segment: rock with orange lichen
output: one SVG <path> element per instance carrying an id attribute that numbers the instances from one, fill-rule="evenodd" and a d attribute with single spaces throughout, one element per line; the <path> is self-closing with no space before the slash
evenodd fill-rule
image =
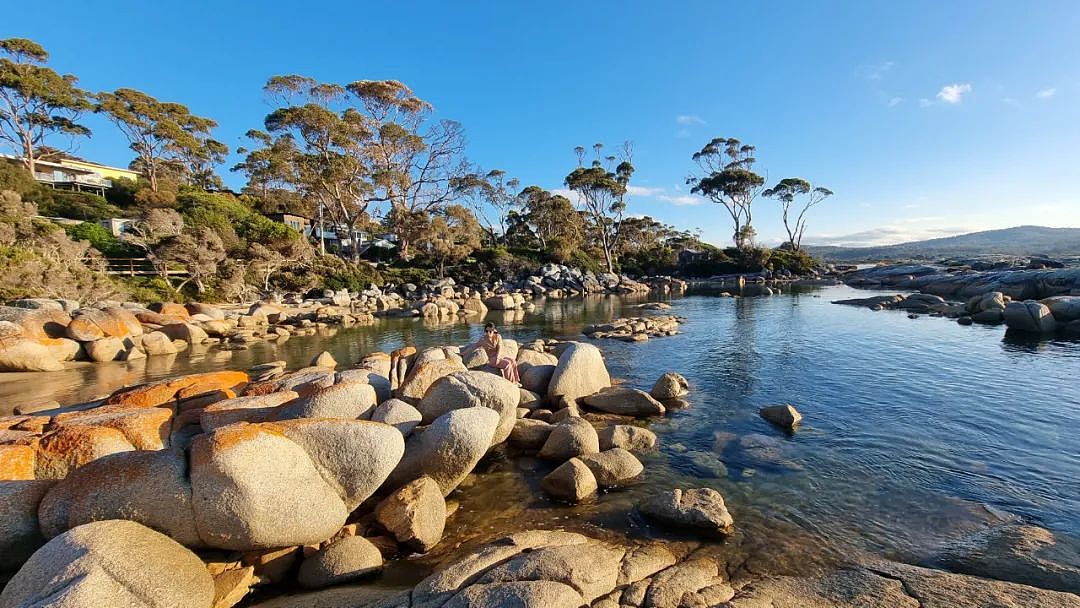
<path id="1" fill-rule="evenodd" d="M 66 336 L 82 342 L 96 341 L 107 337 L 122 338 L 141 336 L 143 331 L 138 319 L 128 310 L 118 307 L 110 307 L 105 309 L 85 308 L 76 311 L 66 329 Z"/>
<path id="2" fill-rule="evenodd" d="M 416 348 L 412 346 L 407 346 L 394 350 L 390 354 L 389 376 L 393 390 L 399 388 L 405 381 L 408 370 L 417 352 Z"/>
<path id="3" fill-rule="evenodd" d="M 34 341 L 42 342 L 47 339 L 65 338 L 66 329 L 72 320 L 70 316 L 61 310 L 48 308 L 29 309 L 6 306 L 0 306 L 0 321 L 9 321 L 22 329 L 22 335 Z"/>
<path id="4" fill-rule="evenodd" d="M 27 336 L 24 329 L 15 323 L 8 321 L 0 320 L 0 371 L 58 371 L 63 369 L 63 364 L 58 356 L 48 345 Z M 53 340 L 46 337 L 44 340 Z"/>
<path id="5" fill-rule="evenodd" d="M 35 476 L 40 479 L 59 479 L 67 476 L 70 472 L 87 463 L 109 454 L 134 450 L 135 448 L 122 432 L 113 428 L 97 426 L 72 426 L 58 429 L 45 434 L 37 445 L 35 464 Z"/>
<path id="6" fill-rule="evenodd" d="M 179 319 L 185 320 L 190 317 L 190 313 L 184 305 L 168 302 L 158 302 L 152 303 L 148 306 L 149 310 L 162 315 Z"/>
<path id="7" fill-rule="evenodd" d="M 240 422 L 263 422 L 269 420 L 279 406 L 295 399 L 300 395 L 293 391 L 283 391 L 261 395 L 253 395 L 224 400 L 207 406 L 202 409 L 199 420 L 204 432 L 209 432 L 221 427 Z"/>
<path id="8" fill-rule="evenodd" d="M 308 367 L 269 380 L 251 383 L 244 388 L 243 395 L 262 395 L 284 391 L 294 391 L 301 395 L 306 395 L 333 385 L 335 381 L 335 375 L 333 371 L 324 368 Z"/>
<path id="9" fill-rule="evenodd" d="M 52 538 L 74 527 L 95 521 L 114 519 L 132 520 L 162 532 L 188 547 L 203 547 L 196 527 L 191 499 L 192 491 L 187 475 L 187 461 L 184 451 L 174 448 L 169 450 L 124 452 L 106 456 L 87 464 L 56 483 L 42 499 L 38 511 L 41 531 L 45 538 Z"/>
<path id="10" fill-rule="evenodd" d="M 57 428 L 86 427 L 103 427 L 117 429 L 137 450 L 160 450 L 168 445 L 169 436 L 173 412 L 171 408 L 157 407 L 101 412 L 95 409 L 57 414 L 52 421 L 52 427 Z"/>
<path id="11" fill-rule="evenodd" d="M 155 407 L 169 403 L 183 396 L 191 396 L 226 389 L 233 389 L 247 383 L 248 377 L 246 373 L 238 371 L 218 371 L 191 375 L 158 381 L 118 390 L 105 400 L 103 405 L 136 408 Z"/>
<path id="12" fill-rule="evenodd" d="M 35 478 L 35 449 L 33 445 L 23 444 L 5 444 L 0 446 L 0 480 L 27 480 Z"/>

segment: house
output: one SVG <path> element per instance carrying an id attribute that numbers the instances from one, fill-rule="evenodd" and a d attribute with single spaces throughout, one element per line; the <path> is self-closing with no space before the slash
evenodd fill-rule
<path id="1" fill-rule="evenodd" d="M 111 187 L 113 179 L 123 178 L 137 180 L 140 174 L 135 171 L 100 164 L 69 156 L 63 156 L 53 160 L 35 160 L 34 179 L 38 182 L 53 188 L 63 190 L 92 192 L 104 196 L 106 190 Z M 0 155 L 6 161 L 22 164 L 22 158 L 9 155 Z"/>
<path id="2" fill-rule="evenodd" d="M 108 230 L 114 237 L 119 237 L 124 233 L 129 231 L 134 220 L 129 218 L 106 218 L 108 219 L 103 219 L 98 222 L 101 226 Z"/>
<path id="3" fill-rule="evenodd" d="M 302 234 L 308 236 L 312 236 L 312 222 L 309 218 L 289 213 L 270 213 L 265 216 L 274 221 L 284 224 Z"/>
<path id="4" fill-rule="evenodd" d="M 681 266 L 710 261 L 712 258 L 712 254 L 707 251 L 700 251 L 692 249 L 684 249 L 678 252 L 678 264 Z"/>

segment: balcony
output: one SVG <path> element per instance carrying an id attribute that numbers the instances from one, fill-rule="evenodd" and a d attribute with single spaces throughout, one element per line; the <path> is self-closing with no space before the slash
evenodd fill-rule
<path id="1" fill-rule="evenodd" d="M 87 186 L 96 190 L 101 189 L 109 189 L 112 185 L 112 181 L 95 175 L 68 173 L 56 171 L 51 173 L 35 172 L 34 177 L 36 181 L 58 187 L 79 189 L 82 186 Z"/>

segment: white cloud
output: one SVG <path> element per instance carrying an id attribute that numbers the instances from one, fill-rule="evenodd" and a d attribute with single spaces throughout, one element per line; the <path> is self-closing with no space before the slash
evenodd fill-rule
<path id="1" fill-rule="evenodd" d="M 1044 99 L 1049 98 L 1055 95 L 1057 91 L 1055 87 L 1051 87 L 1039 91 L 1036 93 L 1036 97 Z"/>
<path id="2" fill-rule="evenodd" d="M 961 226 L 951 227 L 884 226 L 843 235 L 806 235 L 805 243 L 812 245 L 829 245 L 845 247 L 862 247 L 888 245 L 958 235 L 972 232 L 974 228 Z"/>
<path id="3" fill-rule="evenodd" d="M 682 125 L 702 125 L 707 124 L 705 120 L 699 116 L 695 115 L 678 115 L 675 119 L 676 123 Z"/>
<path id="4" fill-rule="evenodd" d="M 891 97 L 887 103 L 888 107 L 894 107 L 902 103 L 905 100 L 901 97 Z"/>
<path id="5" fill-rule="evenodd" d="M 943 87 L 935 96 L 943 102 L 950 104 L 957 104 L 961 102 L 964 96 L 972 91 L 972 85 L 967 83 L 959 84 L 954 83 Z"/>
<path id="6" fill-rule="evenodd" d="M 690 195 L 660 195 L 655 197 L 658 200 L 670 203 L 676 206 L 693 206 L 705 202 L 705 199 L 701 197 Z"/>
<path id="7" fill-rule="evenodd" d="M 659 187 L 650 187 L 634 185 L 630 185 L 627 189 L 629 194 L 636 196 L 654 196 L 663 194 L 665 188 Z"/>

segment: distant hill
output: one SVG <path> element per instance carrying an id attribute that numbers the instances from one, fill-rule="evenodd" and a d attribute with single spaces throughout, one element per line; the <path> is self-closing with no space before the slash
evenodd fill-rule
<path id="1" fill-rule="evenodd" d="M 947 257 L 959 257 L 992 255 L 1021 256 L 1041 255 L 1048 256 L 1080 256 L 1080 228 L 1055 228 L 1035 226 L 1019 226 L 1005 229 L 983 231 L 948 237 L 883 246 L 865 247 L 844 247 L 804 245 L 807 251 L 828 261 L 844 262 L 894 260 L 929 260 Z"/>

